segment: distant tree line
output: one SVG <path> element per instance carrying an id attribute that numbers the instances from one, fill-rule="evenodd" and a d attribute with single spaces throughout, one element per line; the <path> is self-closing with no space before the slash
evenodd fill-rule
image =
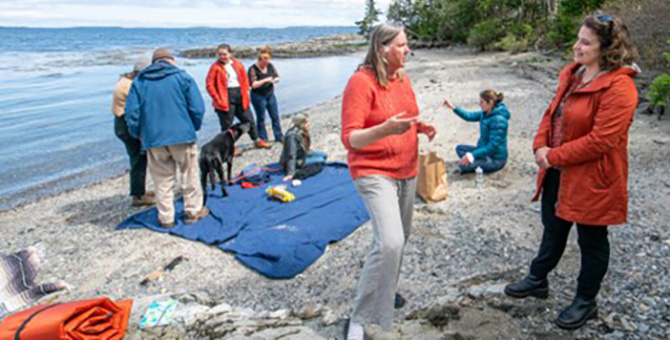
<path id="1" fill-rule="evenodd" d="M 670 31 L 668 6 L 670 0 L 393 0 L 386 13 L 387 20 L 404 25 L 411 40 L 421 45 L 436 46 L 452 44 L 465 44 L 484 50 L 505 50 L 517 52 L 535 49 L 564 49 L 572 44 L 583 17 L 600 9 L 613 10 L 626 21 L 634 25 L 655 26 L 657 32 Z M 364 19 L 356 23 L 366 36 L 382 12 L 377 8 L 374 0 L 366 0 L 366 13 Z M 663 37 L 654 38 L 655 49 L 664 48 L 663 43 L 668 38 L 667 34 Z M 662 64 L 662 60 L 658 60 L 661 54 L 654 50 L 656 64 Z M 640 18 L 644 18 L 643 22 L 638 22 Z"/>

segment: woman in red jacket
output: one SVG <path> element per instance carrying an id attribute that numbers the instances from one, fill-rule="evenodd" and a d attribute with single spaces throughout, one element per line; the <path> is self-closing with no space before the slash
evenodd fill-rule
<path id="1" fill-rule="evenodd" d="M 547 275 L 558 263 L 563 253 L 571 227 L 576 223 L 581 254 L 581 266 L 576 295 L 571 305 L 561 312 L 556 321 L 559 327 L 569 329 L 579 328 L 597 315 L 596 297 L 608 268 L 610 252 L 607 226 L 626 222 L 627 208 L 627 153 L 628 133 L 638 101 L 638 94 L 632 78 L 639 72 L 632 64 L 637 56 L 626 27 L 619 18 L 601 14 L 585 18 L 573 48 L 574 63 L 563 69 L 555 97 L 544 115 L 533 144 L 536 162 L 540 168 L 536 198 L 542 195 L 542 219 L 544 231 L 538 254 L 532 262 L 527 276 L 521 281 L 507 285 L 505 293 L 518 298 L 529 296 L 544 298 L 548 296 Z"/>
<path id="2" fill-rule="evenodd" d="M 269 148 L 271 147 L 259 138 L 257 128 L 253 116 L 249 107 L 249 82 L 244 65 L 237 59 L 233 58 L 231 47 L 226 44 L 220 44 L 217 49 L 217 55 L 218 59 L 211 66 L 206 79 L 206 87 L 208 92 L 212 99 L 212 103 L 218 116 L 222 132 L 228 130 L 232 124 L 235 117 L 241 122 L 250 124 L 249 135 L 254 142 L 257 148 Z"/>
<path id="3" fill-rule="evenodd" d="M 373 323 L 388 329 L 392 325 L 394 301 L 401 301 L 396 291 L 403 249 L 410 232 L 416 188 L 416 178 L 418 170 L 418 133 L 424 133 L 432 140 L 435 134 L 434 126 L 418 122 L 418 108 L 410 80 L 403 71 L 406 56 L 409 52 L 406 35 L 401 28 L 382 23 L 372 29 L 367 56 L 363 64 L 350 79 L 344 92 L 342 104 L 342 128 L 341 139 L 348 152 L 348 163 L 356 188 L 364 201 L 371 219 L 373 230 L 373 244 L 362 271 L 355 299 L 353 312 L 346 336 L 348 340 L 363 339 L 364 331 L 363 325 Z"/>

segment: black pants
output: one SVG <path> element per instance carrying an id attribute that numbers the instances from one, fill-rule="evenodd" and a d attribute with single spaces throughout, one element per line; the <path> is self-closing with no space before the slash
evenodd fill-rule
<path id="1" fill-rule="evenodd" d="M 228 89 L 229 103 L 229 111 L 215 110 L 219 118 L 221 132 L 228 130 L 233 123 L 236 116 L 241 123 L 249 123 L 249 134 L 252 140 L 254 141 L 258 140 L 258 131 L 251 110 L 244 110 L 242 100 L 241 92 L 239 87 Z"/>
<path id="2" fill-rule="evenodd" d="M 146 153 L 142 151 L 142 146 L 140 140 L 133 138 L 128 131 L 127 125 L 124 117 L 115 117 L 115 122 L 114 126 L 116 135 L 124 144 L 129 157 L 130 169 L 130 196 L 141 197 L 146 193 L 145 188 L 147 162 Z"/>
<path id="3" fill-rule="evenodd" d="M 530 273 L 537 278 L 546 278 L 549 272 L 556 267 L 564 251 L 573 222 L 567 221 L 556 216 L 556 208 L 560 179 L 560 170 L 550 169 L 547 174 L 543 188 L 541 207 L 542 211 L 542 220 L 544 227 L 544 231 L 538 254 L 531 264 Z M 577 294 L 586 299 L 592 299 L 596 297 L 600 289 L 602 281 L 608 268 L 610 253 L 607 226 L 591 226 L 577 223 L 578 241 L 581 252 L 581 267 L 578 279 Z"/>

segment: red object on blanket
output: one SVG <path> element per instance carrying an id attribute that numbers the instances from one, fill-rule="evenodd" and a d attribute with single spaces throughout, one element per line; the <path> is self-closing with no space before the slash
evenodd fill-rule
<path id="1" fill-rule="evenodd" d="M 121 340 L 125 336 L 132 307 L 132 300 L 127 300 L 115 302 L 107 298 L 99 298 L 97 299 L 40 306 L 34 307 L 6 318 L 0 325 L 0 340 Z"/>
<path id="2" fill-rule="evenodd" d="M 241 182 L 241 187 L 245 189 L 257 188 L 264 184 L 266 183 L 262 183 L 258 185 L 256 185 L 250 182 Z"/>

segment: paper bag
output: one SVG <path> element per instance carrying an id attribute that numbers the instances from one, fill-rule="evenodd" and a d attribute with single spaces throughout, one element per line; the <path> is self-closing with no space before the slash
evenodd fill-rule
<path id="1" fill-rule="evenodd" d="M 419 161 L 418 168 L 419 171 L 417 187 L 417 193 L 425 202 L 437 202 L 446 199 L 448 192 L 448 185 L 444 160 L 437 155 L 435 151 L 431 151 L 426 154 L 419 155 Z"/>

